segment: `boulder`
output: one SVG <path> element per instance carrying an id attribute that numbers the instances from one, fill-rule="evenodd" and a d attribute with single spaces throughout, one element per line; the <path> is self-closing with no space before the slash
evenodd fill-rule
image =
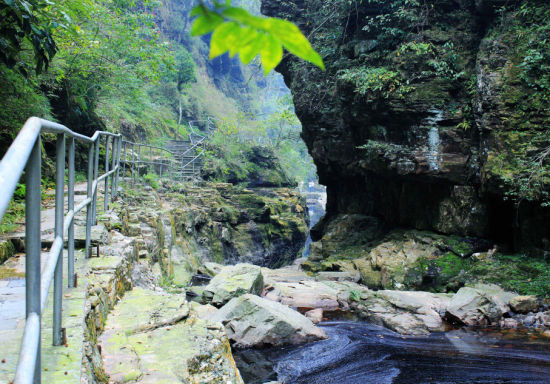
<path id="1" fill-rule="evenodd" d="M 306 310 L 318 308 L 328 311 L 333 311 L 340 308 L 340 304 L 338 300 L 339 290 L 328 285 L 323 282 L 308 280 L 287 283 L 283 282 L 276 282 L 266 293 L 266 298 L 280 302 L 291 307 Z"/>
<path id="2" fill-rule="evenodd" d="M 211 262 L 205 262 L 199 269 L 200 272 L 206 275 L 210 276 L 214 276 L 218 274 L 224 267 L 223 265 L 217 263 Z"/>
<path id="3" fill-rule="evenodd" d="M 479 284 L 473 287 L 462 287 L 452 298 L 446 312 L 446 316 L 449 320 L 470 326 L 485 326 L 498 324 L 503 314 L 509 311 L 508 302 L 516 295 L 512 293 L 503 291 L 499 286 Z"/>
<path id="4" fill-rule="evenodd" d="M 249 264 L 237 264 L 237 265 L 224 267 L 210 282 L 205 288 L 202 295 L 204 303 L 210 303 L 215 306 L 221 307 L 233 298 L 249 293 L 261 295 L 263 287 L 263 278 L 260 267 Z"/>
<path id="5" fill-rule="evenodd" d="M 536 312 L 539 306 L 538 299 L 534 296 L 517 296 L 512 298 L 509 302 L 511 309 L 515 312 L 521 313 Z"/>
<path id="6" fill-rule="evenodd" d="M 323 330 L 317 327 L 306 317 L 282 304 L 250 294 L 245 294 L 239 297 L 234 298 L 212 315 L 211 320 L 221 322 L 225 327 L 228 336 L 238 348 L 259 347 L 268 345 L 277 346 L 289 344 L 298 344 L 327 338 Z"/>
<path id="7" fill-rule="evenodd" d="M 323 319 L 323 311 L 321 308 L 317 308 L 306 312 L 304 315 L 314 323 L 316 324 L 321 322 Z"/>
<path id="8" fill-rule="evenodd" d="M 442 317 L 446 308 L 450 301 L 450 297 L 445 294 L 435 294 L 427 292 L 403 291 L 397 291 L 385 290 L 376 292 L 370 291 L 365 291 L 361 292 L 359 300 L 351 306 L 363 318 L 371 322 L 384 326 L 401 334 L 418 335 L 428 334 L 433 331 L 444 331 L 444 324 Z"/>

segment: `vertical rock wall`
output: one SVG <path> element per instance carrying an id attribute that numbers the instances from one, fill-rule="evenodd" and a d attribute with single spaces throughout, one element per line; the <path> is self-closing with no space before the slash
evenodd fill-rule
<path id="1" fill-rule="evenodd" d="M 455 0 L 406 2 L 401 0 L 357 2 L 318 0 L 295 0 L 289 1 L 263 0 L 262 13 L 289 19 L 298 24 L 324 58 L 327 70 L 323 72 L 287 54 L 278 68 L 292 91 L 297 113 L 303 125 L 303 137 L 317 166 L 321 184 L 326 184 L 328 194 L 327 217 L 316 232 L 321 237 L 328 220 L 339 214 L 359 214 L 377 217 L 383 228 L 402 226 L 453 234 L 491 238 L 509 247 L 529 249 L 539 254 L 550 250 L 550 210 L 543 204 L 548 202 L 550 157 L 544 155 L 550 146 L 548 90 L 541 84 L 546 78 L 540 68 L 547 68 L 550 52 L 535 41 L 548 37 L 549 16 L 543 1 L 511 1 Z"/>

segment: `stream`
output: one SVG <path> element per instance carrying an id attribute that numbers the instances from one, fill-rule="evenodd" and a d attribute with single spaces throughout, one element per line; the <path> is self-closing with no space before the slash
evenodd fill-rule
<path id="1" fill-rule="evenodd" d="M 325 322 L 321 325 L 329 337 L 327 340 L 293 347 L 235 351 L 235 358 L 246 384 L 264 383 L 274 379 L 287 384 L 453 384 L 550 383 L 550 340 L 532 337 L 529 333 L 477 331 L 463 329 L 421 337 L 406 337 L 372 324 L 344 321 Z"/>

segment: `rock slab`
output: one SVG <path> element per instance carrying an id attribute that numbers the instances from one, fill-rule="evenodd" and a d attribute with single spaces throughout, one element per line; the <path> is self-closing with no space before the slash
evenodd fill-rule
<path id="1" fill-rule="evenodd" d="M 202 295 L 203 302 L 211 304 L 215 306 L 220 307 L 229 302 L 232 298 L 240 296 L 247 293 L 257 294 L 258 295 L 262 293 L 264 282 L 260 267 L 249 264 L 236 264 L 238 265 L 224 267 L 210 282 L 205 288 Z"/>
<path id="2" fill-rule="evenodd" d="M 512 293 L 503 291 L 500 287 L 493 285 L 479 284 L 473 287 L 463 287 L 453 296 L 447 308 L 446 315 L 447 319 L 469 326 L 485 326 L 497 324 L 503 314 L 510 310 L 508 303 L 511 299 L 517 295 Z"/>
<path id="3" fill-rule="evenodd" d="M 304 343 L 323 339 L 327 337 L 324 331 L 316 326 L 306 317 L 282 304 L 250 294 L 246 294 L 233 299 L 220 309 L 210 319 L 221 322 L 225 327 L 228 336 L 238 348 L 259 347 L 270 345 L 275 346 Z"/>
<path id="4" fill-rule="evenodd" d="M 242 380 L 234 362 L 227 337 L 223 328 L 218 324 L 197 318 L 190 310 L 183 297 L 139 288 L 135 288 L 120 301 L 108 318 L 104 333 L 99 340 L 102 350 L 103 366 L 109 378 L 109 383 L 176 383 L 183 382 L 193 384 L 206 383 L 224 384 L 228 383 L 243 384 Z"/>

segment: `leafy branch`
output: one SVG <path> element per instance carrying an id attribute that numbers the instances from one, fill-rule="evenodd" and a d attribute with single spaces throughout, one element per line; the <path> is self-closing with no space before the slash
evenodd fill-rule
<path id="1" fill-rule="evenodd" d="M 266 75 L 280 63 L 283 57 L 283 47 L 296 56 L 314 64 L 324 70 L 324 64 L 322 59 L 296 25 L 286 20 L 276 18 L 256 16 L 239 7 L 232 7 L 229 0 L 225 3 L 215 2 L 211 8 L 202 1 L 191 11 L 191 15 L 196 17 L 191 28 L 191 36 L 199 36 L 212 33 L 210 45 L 210 59 L 215 58 L 227 52 L 232 57 L 239 53 L 240 60 L 245 64 L 249 64 L 259 54 Z"/>

